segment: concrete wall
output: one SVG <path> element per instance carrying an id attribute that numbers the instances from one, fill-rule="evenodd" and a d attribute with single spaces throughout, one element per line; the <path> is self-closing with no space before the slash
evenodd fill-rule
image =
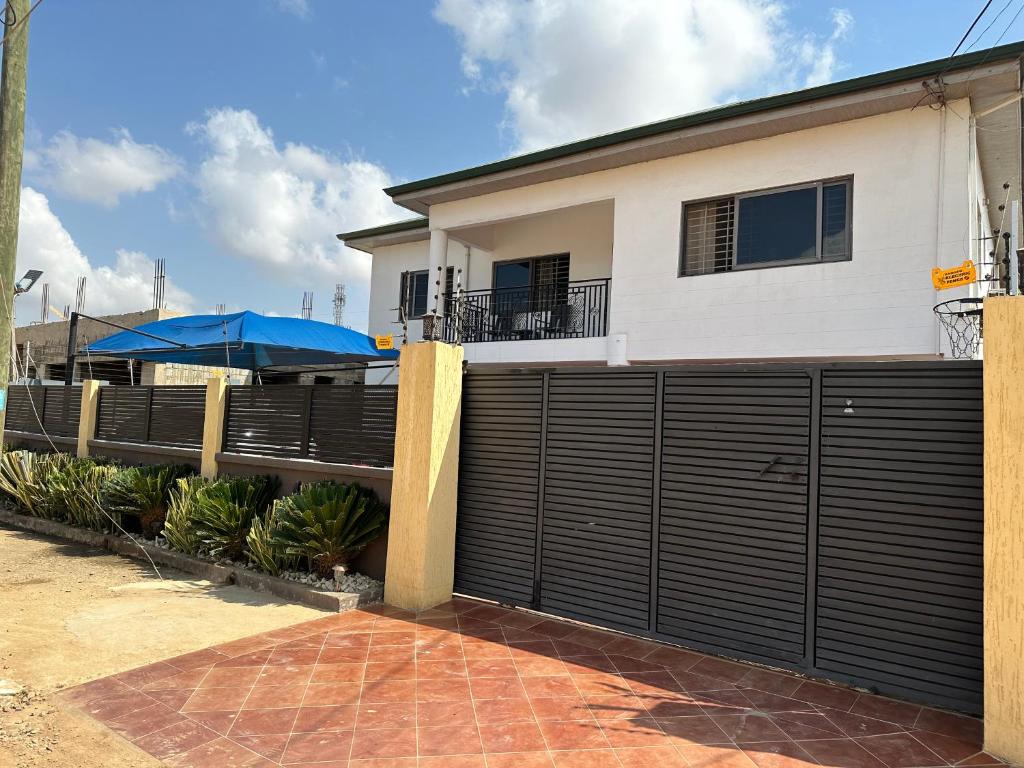
<path id="1" fill-rule="evenodd" d="M 934 355 L 940 351 L 940 336 L 930 308 L 938 300 L 929 280 L 931 267 L 956 265 L 973 254 L 969 233 L 969 102 L 954 102 L 946 113 L 923 109 L 892 113 L 431 206 L 431 226 L 451 231 L 602 200 L 614 200 L 611 332 L 628 335 L 627 356 L 633 361 L 831 356 Z M 682 202 L 846 175 L 853 175 L 852 261 L 795 266 L 678 278 Z"/>

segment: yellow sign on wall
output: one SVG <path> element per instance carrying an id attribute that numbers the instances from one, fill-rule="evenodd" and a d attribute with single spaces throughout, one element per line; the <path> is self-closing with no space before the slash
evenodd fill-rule
<path id="1" fill-rule="evenodd" d="M 388 334 L 386 335 L 378 335 L 375 337 L 376 347 L 379 350 L 392 350 L 394 347 L 394 343 L 393 334 Z"/>
<path id="2" fill-rule="evenodd" d="M 936 290 L 942 290 L 967 285 L 976 281 L 977 277 L 976 268 L 972 261 L 966 260 L 959 266 L 946 269 L 937 267 L 932 270 L 932 281 Z"/>

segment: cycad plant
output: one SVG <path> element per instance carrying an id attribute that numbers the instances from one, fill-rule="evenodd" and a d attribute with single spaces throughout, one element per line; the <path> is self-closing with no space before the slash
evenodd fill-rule
<path id="1" fill-rule="evenodd" d="M 166 516 L 170 492 L 179 478 L 192 474 L 194 470 L 187 465 L 158 465 L 124 468 L 114 474 L 105 485 L 103 495 L 106 506 L 112 512 L 137 519 L 141 533 L 148 537 L 154 537 L 160 533 Z"/>
<path id="2" fill-rule="evenodd" d="M 50 477 L 60 471 L 70 462 L 71 458 L 67 453 L 39 454 L 24 450 L 4 452 L 0 458 L 0 490 L 9 497 L 24 512 L 32 516 L 56 519 L 62 519 L 60 513 L 51 507 L 48 490 Z"/>
<path id="3" fill-rule="evenodd" d="M 198 474 L 179 478 L 170 492 L 166 518 L 164 523 L 163 534 L 171 548 L 186 554 L 195 555 L 200 551 L 202 542 L 195 525 L 196 501 L 197 495 L 211 483 Z"/>
<path id="4" fill-rule="evenodd" d="M 299 558 L 280 551 L 272 537 L 277 523 L 277 505 L 271 505 L 264 514 L 254 518 L 249 532 L 246 539 L 246 554 L 250 562 L 258 569 L 275 576 L 279 575 L 282 570 L 294 570 L 298 568 Z"/>
<path id="5" fill-rule="evenodd" d="M 193 524 L 203 547 L 213 555 L 234 560 L 241 559 L 253 520 L 263 515 L 278 490 L 279 482 L 276 477 L 256 476 L 219 480 L 198 491 L 195 500 L 195 514 Z"/>
<path id="6" fill-rule="evenodd" d="M 47 474 L 46 484 L 47 508 L 52 516 L 73 524 L 101 532 L 108 532 L 112 528 L 110 518 L 102 508 L 102 491 L 105 484 L 119 469 L 114 465 L 89 459 L 70 458 L 60 466 L 53 467 Z"/>
<path id="7" fill-rule="evenodd" d="M 307 558 L 311 569 L 319 576 L 329 579 L 335 566 L 345 564 L 381 534 L 385 528 L 387 513 L 386 507 L 372 490 L 353 484 L 346 485 L 330 482 L 305 485 L 296 493 L 278 501 L 275 506 L 276 520 L 270 537 L 274 547 L 280 553 Z"/>

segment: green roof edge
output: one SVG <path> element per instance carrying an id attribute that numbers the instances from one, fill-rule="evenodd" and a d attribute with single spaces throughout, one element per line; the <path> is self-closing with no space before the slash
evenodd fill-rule
<path id="1" fill-rule="evenodd" d="M 419 217 L 393 223 L 337 234 L 336 237 L 340 240 L 354 240 L 372 236 L 379 236 L 415 230 L 424 227 L 428 227 L 428 219 L 424 217 Z"/>
<path id="2" fill-rule="evenodd" d="M 1004 60 L 1024 54 L 1024 40 L 990 49 L 913 65 L 805 89 L 731 104 L 593 137 L 472 167 L 386 188 L 385 193 L 392 197 L 527 166 L 621 143 L 755 113 L 804 103 L 904 81 L 938 75 L 942 72 L 973 67 L 981 64 Z"/>

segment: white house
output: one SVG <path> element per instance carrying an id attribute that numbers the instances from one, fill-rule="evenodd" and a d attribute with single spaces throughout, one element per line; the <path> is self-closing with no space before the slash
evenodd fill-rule
<path id="1" fill-rule="evenodd" d="M 450 340 L 459 332 L 473 364 L 632 364 L 656 362 L 787 359 L 936 358 L 949 349 L 931 308 L 939 301 L 1006 287 L 989 251 L 1003 258 L 1002 231 L 1014 230 L 1009 201 L 1021 200 L 1021 64 L 1024 42 L 705 111 L 389 188 L 390 197 L 423 218 L 338 235 L 346 244 L 373 254 L 368 332 L 401 334 L 396 307 L 405 303 L 411 341 L 422 337 L 421 315 L 447 312 L 443 331 Z M 980 281 L 970 288 L 938 293 L 932 285 L 931 269 L 958 265 L 968 258 L 978 264 Z M 451 295 L 463 288 L 461 323 L 455 323 Z"/>

